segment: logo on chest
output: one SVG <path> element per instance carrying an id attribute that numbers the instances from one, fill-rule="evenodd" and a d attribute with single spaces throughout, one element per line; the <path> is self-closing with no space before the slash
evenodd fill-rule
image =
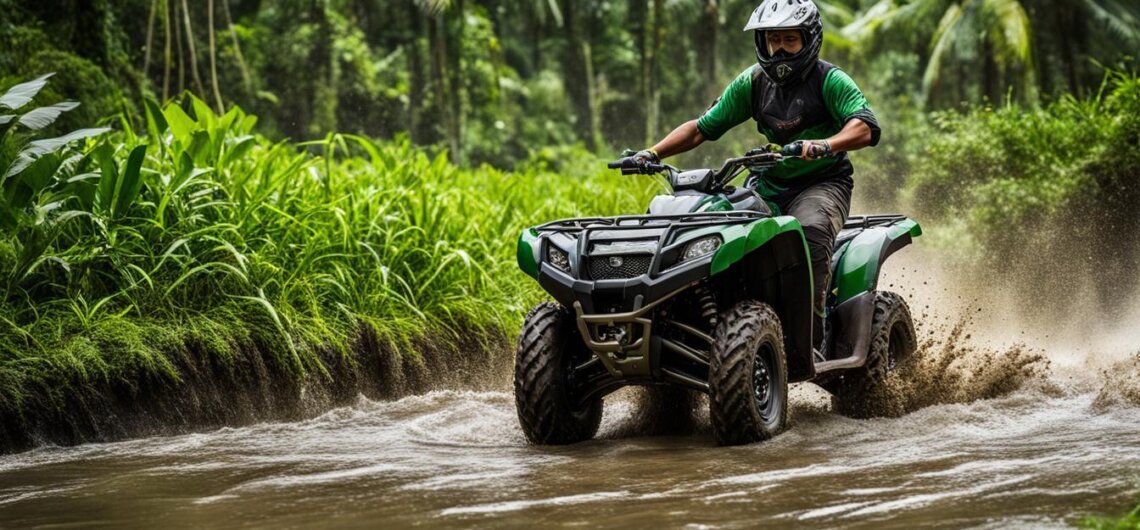
<path id="1" fill-rule="evenodd" d="M 783 130 L 787 130 L 794 129 L 802 123 L 803 119 L 802 115 L 785 120 L 774 120 L 772 124 L 773 128 Z"/>

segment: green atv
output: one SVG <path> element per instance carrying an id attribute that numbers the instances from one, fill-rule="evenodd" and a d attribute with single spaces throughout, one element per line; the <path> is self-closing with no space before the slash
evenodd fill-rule
<path id="1" fill-rule="evenodd" d="M 628 158 L 609 164 L 624 173 L 665 174 L 674 193 L 653 198 L 647 215 L 564 219 L 524 230 L 518 242 L 517 263 L 557 301 L 541 303 L 527 314 L 517 346 L 514 383 L 518 416 L 526 437 L 534 444 L 569 444 L 593 438 L 600 424 L 604 396 L 626 385 L 651 386 L 663 400 L 696 391 L 709 395 L 710 418 L 717 442 L 725 446 L 767 440 L 787 427 L 789 382 L 812 381 L 832 393 L 838 411 L 855 416 L 865 414 L 866 394 L 885 381 L 891 368 L 917 348 L 910 310 L 900 295 L 875 289 L 883 260 L 922 233 L 918 223 L 901 215 L 851 216 L 837 236 L 822 336 L 813 342 L 812 268 L 801 226 L 795 218 L 780 215 L 752 189 L 756 179 L 786 156 L 798 154 L 778 149 L 752 150 L 743 157 L 728 159 L 720 170 L 701 169 L 682 172 L 666 164 L 639 164 Z M 751 172 L 743 187 L 728 184 L 745 169 Z"/>

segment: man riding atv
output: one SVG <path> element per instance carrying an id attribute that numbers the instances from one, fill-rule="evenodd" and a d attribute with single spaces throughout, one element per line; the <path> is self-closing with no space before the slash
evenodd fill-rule
<path id="1" fill-rule="evenodd" d="M 754 12 L 746 29 L 755 32 L 759 64 L 742 73 L 704 115 L 679 127 L 655 146 L 609 164 L 624 174 L 658 175 L 668 182 L 668 191 L 654 197 L 643 214 L 556 220 L 525 229 L 519 236 L 516 256 L 521 270 L 536 280 L 553 300 L 539 303 L 524 320 L 516 350 L 514 380 L 516 406 L 522 432 L 535 444 L 566 444 L 591 439 L 599 429 L 605 396 L 625 386 L 645 386 L 660 409 L 683 414 L 691 410 L 690 392 L 708 395 L 709 417 L 716 442 L 729 446 L 769 439 L 788 427 L 788 384 L 809 381 L 832 393 L 837 412 L 865 417 L 874 394 L 916 347 L 915 327 L 904 299 L 898 294 L 877 289 L 884 260 L 922 233 L 917 222 L 899 214 L 848 216 L 853 170 L 844 152 L 876 143 L 879 129 L 865 99 L 847 75 L 817 58 L 823 30 L 811 0 L 767 0 Z M 772 145 L 726 160 L 719 169 L 679 169 L 660 162 L 660 158 L 688 150 L 708 139 L 714 139 L 751 116 Z M 747 171 L 743 187 L 730 184 Z"/>
<path id="2" fill-rule="evenodd" d="M 800 221 L 810 254 L 815 290 L 815 337 L 821 339 L 825 296 L 835 239 L 850 211 L 853 167 L 845 152 L 878 144 L 880 127 L 862 92 L 844 71 L 818 58 L 823 38 L 823 27 L 817 6 L 810 0 L 765 0 L 752 14 L 744 30 L 753 32 L 758 63 L 741 72 L 702 116 L 680 125 L 650 149 L 639 151 L 630 158 L 641 164 L 655 164 L 667 157 L 693 149 L 705 141 L 714 141 L 732 128 L 751 118 L 756 121 L 758 130 L 770 142 L 781 144 L 803 144 L 800 159 L 788 158 L 764 174 L 755 189 L 784 215 L 791 215 Z"/>

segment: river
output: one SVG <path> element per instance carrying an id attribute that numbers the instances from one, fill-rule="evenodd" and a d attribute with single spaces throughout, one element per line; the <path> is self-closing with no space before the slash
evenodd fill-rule
<path id="1" fill-rule="evenodd" d="M 1091 393 L 1046 393 L 1027 389 L 999 399 L 929 407 L 901 418 L 858 421 L 836 416 L 814 405 L 814 390 L 796 390 L 794 428 L 766 444 L 718 449 L 708 433 L 647 437 L 630 430 L 633 399 L 610 399 L 599 440 L 563 448 L 528 447 L 517 425 L 510 394 L 441 391 L 388 403 L 365 400 L 300 423 L 268 424 L 204 433 L 65 448 L 45 448 L 0 459 L 0 522 L 4 527 L 95 526 L 185 528 L 208 526 L 245 527 L 354 527 L 401 526 L 525 528 L 533 525 L 728 528 L 759 526 L 860 528 L 969 527 L 1067 528 L 1084 514 L 1120 512 L 1134 499 L 1140 466 L 1140 409 L 1126 406 L 1094 413 Z"/>
<path id="2" fill-rule="evenodd" d="M 435 527 L 532 528 L 536 526 L 670 528 L 826 527 L 831 528 L 1069 528 L 1089 514 L 1120 514 L 1135 504 L 1140 480 L 1140 359 L 1133 359 L 1131 381 L 1103 374 L 1136 347 L 1135 332 L 1113 323 L 1116 343 L 1107 346 L 1042 338 L 1040 344 L 1051 365 L 1039 379 L 1017 382 L 1016 389 L 993 399 L 976 399 L 958 390 L 956 398 L 893 418 L 853 420 L 830 413 L 825 394 L 810 384 L 792 386 L 792 429 L 768 442 L 742 447 L 718 448 L 699 413 L 696 428 L 678 436 L 648 436 L 634 390 L 610 396 L 598 439 L 568 447 L 529 447 L 519 429 L 511 393 L 443 390 L 390 402 L 365 400 L 302 422 L 260 424 L 211 432 L 70 447 L 46 447 L 0 458 L 0 528 L 117 527 L 146 528 Z M 945 290 L 927 287 L 908 294 L 919 322 L 930 321 L 929 307 L 954 307 Z M 1009 336 L 1010 323 L 981 314 L 972 333 L 954 340 L 991 341 L 983 336 Z M 993 344 L 957 352 L 991 367 L 1019 357 Z M 1101 347 L 1119 351 L 1116 360 L 1090 353 Z M 962 301 L 951 311 L 972 314 L 971 301 Z M 1129 399 L 1103 400 L 1120 391 L 1133 392 Z M 1053 333 L 1075 338 L 1082 331 L 1057 329 Z M 916 392 L 946 391 L 923 383 Z M 1086 325 L 1088 336 L 1109 337 Z M 920 326 L 920 335 L 933 334 L 931 326 Z M 1010 381 L 967 370 L 978 377 Z"/>

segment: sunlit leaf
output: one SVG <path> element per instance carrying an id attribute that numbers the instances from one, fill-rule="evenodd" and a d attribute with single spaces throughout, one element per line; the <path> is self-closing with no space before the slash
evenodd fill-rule
<path id="1" fill-rule="evenodd" d="M 46 84 L 48 79 L 55 74 L 52 72 L 44 75 L 34 80 L 16 85 L 7 90 L 0 98 L 0 107 L 11 109 L 18 109 L 25 105 L 33 99 Z"/>
<path id="2" fill-rule="evenodd" d="M 37 108 L 21 116 L 19 120 L 20 125 L 33 130 L 41 129 L 50 125 L 64 112 L 72 110 L 80 105 L 78 102 L 63 102 L 52 105 Z"/>

